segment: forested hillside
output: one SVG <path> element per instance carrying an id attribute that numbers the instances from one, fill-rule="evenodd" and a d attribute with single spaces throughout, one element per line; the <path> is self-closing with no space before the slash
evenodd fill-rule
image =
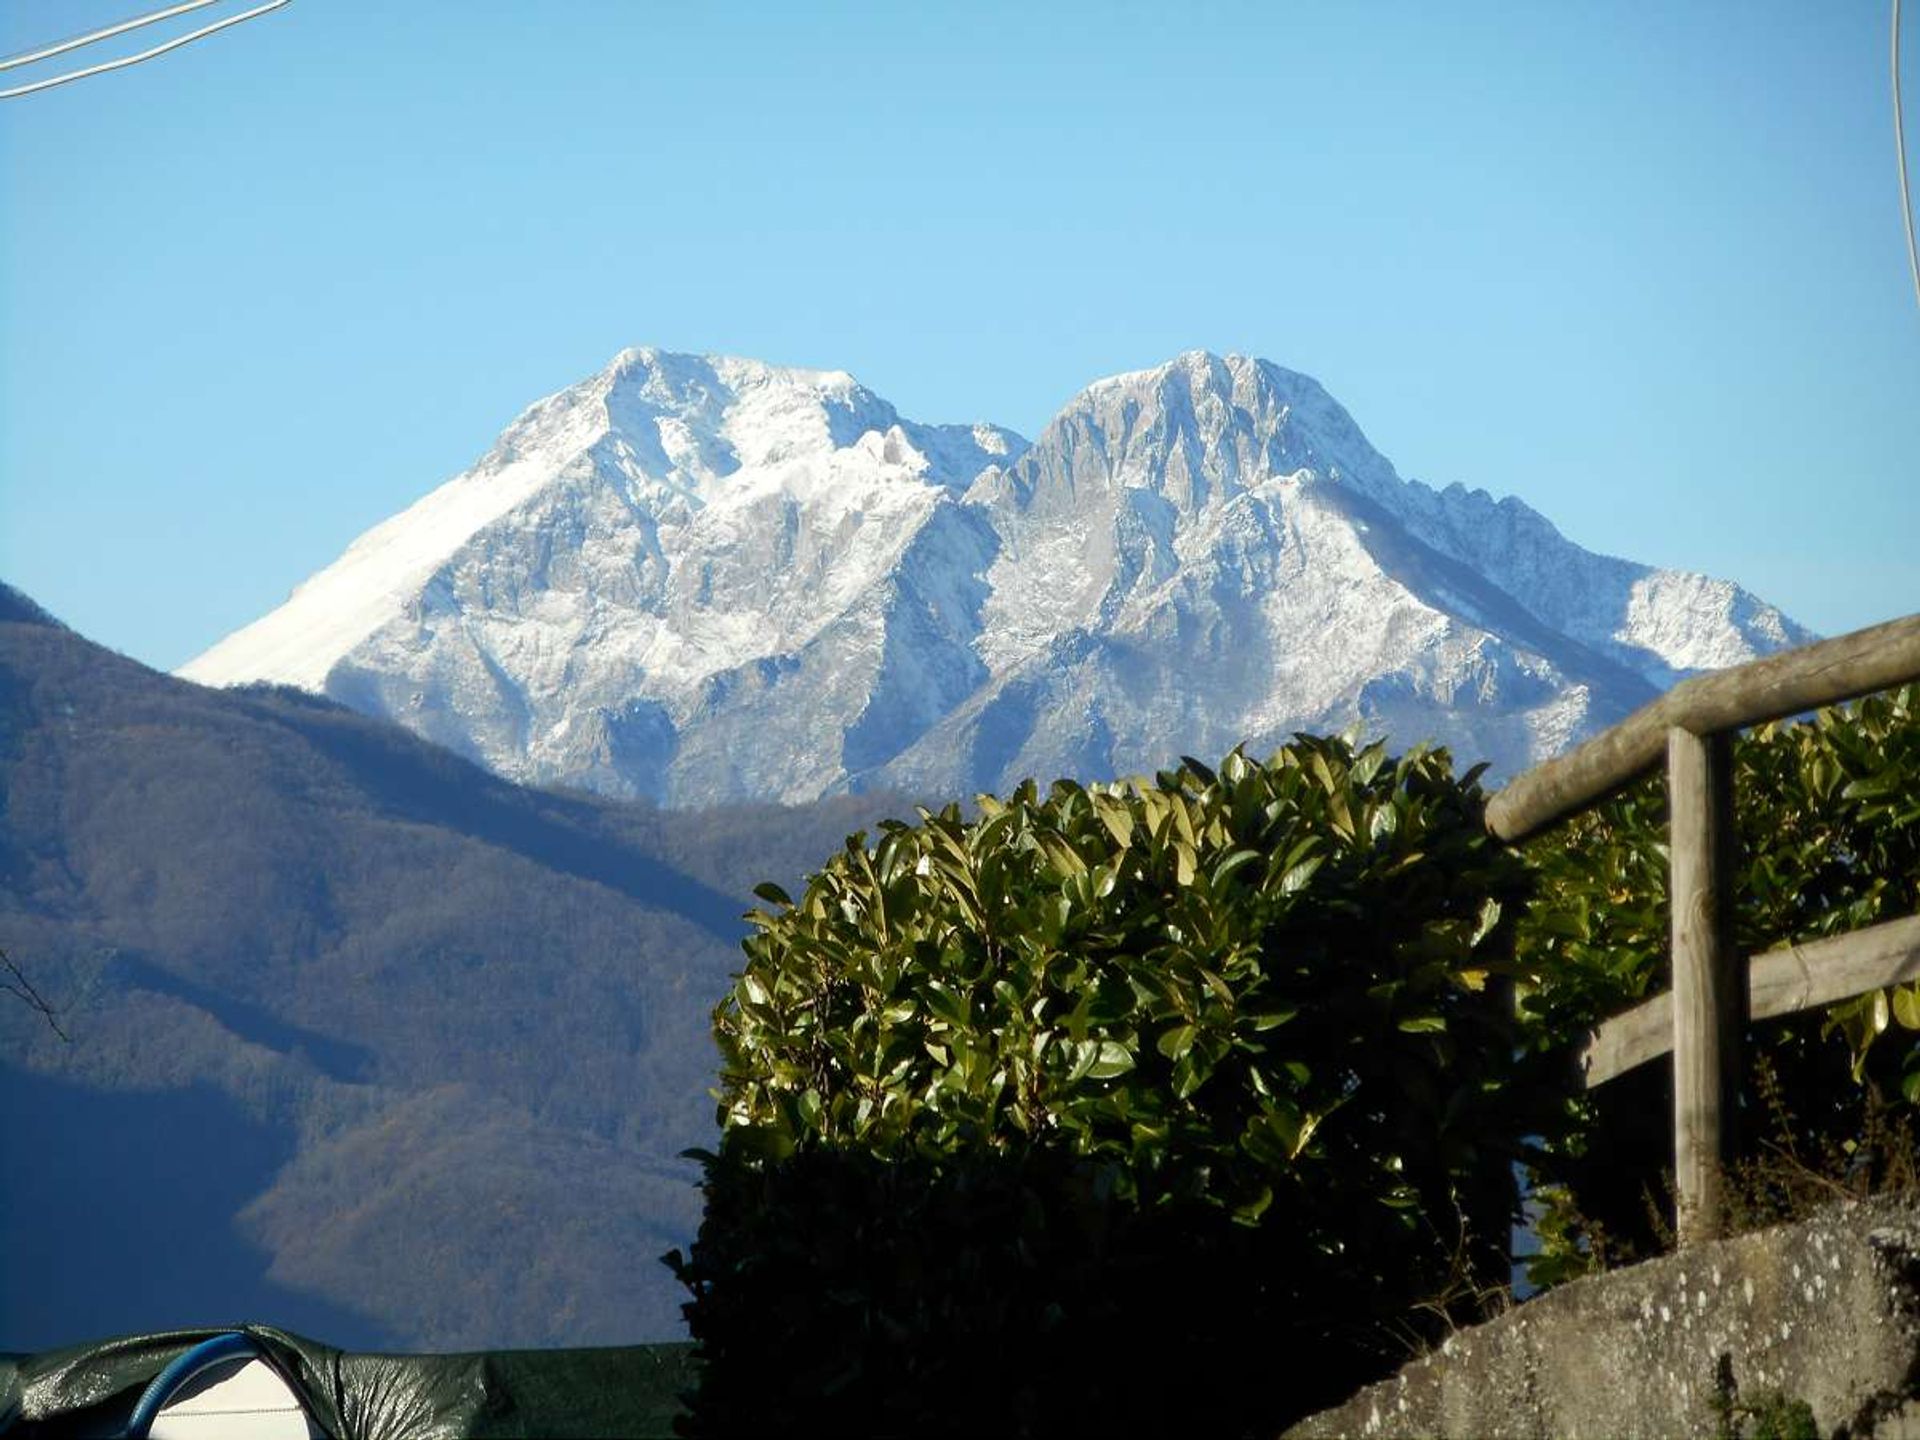
<path id="1" fill-rule="evenodd" d="M 25 1002 L 0 1005 L 9 1182 L 0 1198 L 0 1347 L 34 1349 L 110 1330 L 250 1318 L 311 1328 L 336 1344 L 441 1347 L 628 1342 L 677 1334 L 679 1293 L 654 1256 L 692 1233 L 699 1201 L 679 1152 L 711 1133 L 709 1009 L 738 965 L 739 917 L 757 880 L 796 878 L 889 802 L 870 798 L 796 810 L 760 806 L 690 815 L 516 788 L 393 727 L 289 690 L 214 692 L 152 672 L 61 628 L 15 591 L 0 591 L 0 945 L 53 1008 L 64 1038 Z"/>

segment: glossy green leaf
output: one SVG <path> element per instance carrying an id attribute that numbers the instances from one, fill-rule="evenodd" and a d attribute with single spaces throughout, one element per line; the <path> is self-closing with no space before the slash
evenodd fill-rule
<path id="1" fill-rule="evenodd" d="M 1242 848 L 1231 852 L 1217 863 L 1212 874 L 1212 883 L 1216 890 L 1222 888 L 1227 880 L 1245 866 L 1261 859 L 1258 851 Z"/>
<path id="2" fill-rule="evenodd" d="M 1123 1075 L 1135 1067 L 1135 1058 L 1130 1049 L 1116 1041 L 1106 1040 L 1098 1043 L 1097 1053 L 1086 1073 L 1092 1079 L 1108 1079 Z"/>
<path id="3" fill-rule="evenodd" d="M 1158 1052 L 1169 1059 L 1177 1059 L 1186 1054 L 1192 1047 L 1196 1032 L 1192 1024 L 1182 1024 L 1163 1032 L 1156 1044 Z"/>

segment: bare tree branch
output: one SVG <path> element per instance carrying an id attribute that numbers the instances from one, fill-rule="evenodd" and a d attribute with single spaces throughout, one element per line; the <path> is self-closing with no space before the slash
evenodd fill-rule
<path id="1" fill-rule="evenodd" d="M 39 993 L 3 948 L 0 948 L 0 963 L 13 978 L 12 982 L 0 981 L 0 989 L 19 998 L 40 1014 L 63 1042 L 71 1043 L 71 1037 L 59 1023 L 56 1010 Z"/>

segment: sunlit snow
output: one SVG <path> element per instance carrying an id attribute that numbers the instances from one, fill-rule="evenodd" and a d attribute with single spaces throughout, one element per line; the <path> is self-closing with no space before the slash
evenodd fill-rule
<path id="1" fill-rule="evenodd" d="M 692 804 L 744 797 L 797 800 L 848 787 L 889 785 L 929 794 L 1004 787 L 1024 775 L 1134 773 L 1243 742 L 1259 750 L 1299 728 L 1372 730 L 1403 745 L 1434 738 L 1509 770 L 1558 750 L 1689 672 L 1735 663 L 1808 637 L 1777 611 L 1730 583 L 1584 552 L 1519 501 L 1403 480 L 1319 384 L 1264 361 L 1198 352 L 1088 386 L 1031 444 L 999 426 L 917 424 L 846 374 L 633 348 L 597 375 L 528 409 L 475 467 L 370 531 L 269 615 L 222 641 L 180 672 L 203 683 L 290 682 L 394 718 L 513 777 Z"/>

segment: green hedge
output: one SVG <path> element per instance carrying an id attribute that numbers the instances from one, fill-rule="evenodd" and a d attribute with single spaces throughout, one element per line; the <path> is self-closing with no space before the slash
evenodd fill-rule
<path id="1" fill-rule="evenodd" d="M 1456 779 L 1444 751 L 1404 756 L 1303 735 L 1263 765 L 1235 752 L 1215 771 L 1192 760 L 1152 781 L 983 797 L 972 820 L 953 808 L 852 840 L 795 901 L 769 887 L 738 983 L 717 1011 L 723 1139 L 706 1162 L 707 1217 L 691 1255 L 670 1257 L 694 1296 L 686 1311 L 704 1364 L 692 1424 L 699 1434 L 854 1428 L 1001 1434 L 1263 1429 L 1345 1392 L 1471 1311 L 1478 1287 L 1503 1282 L 1515 1156 L 1565 1100 L 1517 1055 L 1505 988 L 1515 979 L 1514 918 L 1529 890 L 1522 864 L 1485 837 L 1477 772 Z"/>

